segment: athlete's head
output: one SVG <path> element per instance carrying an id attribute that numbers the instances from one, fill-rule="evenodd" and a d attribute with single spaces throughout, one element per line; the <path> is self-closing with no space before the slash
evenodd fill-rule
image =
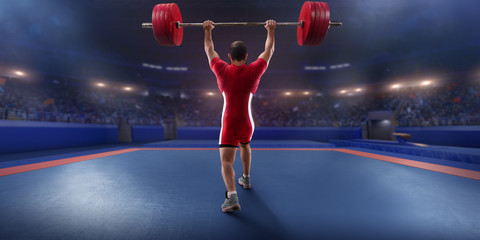
<path id="1" fill-rule="evenodd" d="M 241 61 L 246 60 L 248 54 L 247 53 L 247 46 L 241 41 L 235 41 L 230 45 L 229 52 L 229 57 L 231 61 Z"/>

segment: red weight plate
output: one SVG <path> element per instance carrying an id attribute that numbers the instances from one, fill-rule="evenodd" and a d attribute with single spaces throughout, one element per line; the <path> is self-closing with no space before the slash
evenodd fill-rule
<path id="1" fill-rule="evenodd" d="M 169 3 L 165 4 L 161 4 L 163 5 L 162 10 L 162 20 L 161 29 L 163 30 L 164 34 L 164 38 L 165 46 L 172 46 L 173 44 L 171 40 L 172 36 L 170 35 L 172 35 L 169 28 L 168 27 L 168 23 L 167 25 L 169 14 Z"/>
<path id="2" fill-rule="evenodd" d="M 163 4 L 165 5 L 164 11 L 164 15 L 163 28 L 165 29 L 166 37 L 167 37 L 166 40 L 167 41 L 169 46 L 174 46 L 173 39 L 173 34 L 170 27 L 170 23 L 172 20 L 171 11 L 171 7 L 172 3 Z"/>
<path id="3" fill-rule="evenodd" d="M 330 25 L 330 14 L 327 3 L 323 2 L 319 2 L 319 3 L 322 7 L 322 11 L 324 12 L 324 16 L 322 20 L 322 26 L 319 36 L 315 45 L 320 45 L 323 41 L 324 40 L 328 30 L 328 26 Z"/>
<path id="4" fill-rule="evenodd" d="M 166 34 L 164 28 L 164 8 L 164 4 L 157 4 L 154 8 L 152 14 L 152 24 L 155 37 L 158 43 L 162 45 L 169 45 Z"/>
<path id="5" fill-rule="evenodd" d="M 177 4 L 173 3 L 172 3 L 170 7 L 170 11 L 171 21 L 169 26 L 171 30 L 172 38 L 173 45 L 177 46 L 181 45 L 181 44 L 183 40 L 183 27 L 177 28 L 177 22 L 183 23 L 180 10 Z"/>
<path id="6" fill-rule="evenodd" d="M 315 15 L 315 24 L 311 25 L 312 31 L 308 44 L 310 46 L 314 46 L 318 40 L 321 29 L 323 25 L 323 21 L 324 15 L 323 10 L 319 2 L 313 2 L 312 15 L 312 16 Z"/>
<path id="7" fill-rule="evenodd" d="M 311 45 L 312 39 L 315 32 L 315 27 L 317 26 L 318 18 L 315 2 L 310 2 L 310 6 L 311 10 L 310 15 L 311 13 L 311 22 L 310 26 L 308 30 L 308 34 L 307 38 L 305 42 L 305 45 Z"/>
<path id="8" fill-rule="evenodd" d="M 170 33 L 169 34 L 168 30 L 166 27 L 165 18 L 167 13 L 166 8 L 167 8 L 167 4 L 162 4 L 159 12 L 158 14 L 159 28 L 161 30 L 163 41 L 162 45 L 166 46 L 170 46 L 173 44 L 169 42 L 170 35 L 169 37 Z"/>
<path id="9" fill-rule="evenodd" d="M 322 9 L 323 16 L 321 20 L 322 23 L 320 28 L 317 30 L 319 31 L 316 39 L 313 45 L 320 45 L 325 38 L 325 34 L 327 34 L 328 27 L 330 23 L 329 17 L 328 10 L 326 7 L 326 3 L 322 2 L 318 2 L 319 7 Z"/>
<path id="10" fill-rule="evenodd" d="M 168 34 L 168 40 L 171 46 L 178 46 L 182 43 L 183 37 L 183 27 L 181 28 L 177 28 L 177 22 L 182 22 L 181 14 L 179 9 L 177 5 L 174 3 L 170 3 L 165 5 L 165 25 L 166 31 Z"/>
<path id="11" fill-rule="evenodd" d="M 329 5 L 325 2 L 323 3 L 324 5 L 326 16 L 325 25 L 326 25 L 324 29 L 323 36 L 322 42 L 324 39 L 325 38 L 330 26 L 330 12 Z"/>
<path id="12" fill-rule="evenodd" d="M 301 22 L 303 21 L 303 26 L 297 26 L 297 42 L 299 46 L 303 46 L 307 37 L 308 30 L 312 21 L 310 11 L 311 13 L 311 7 L 309 3 L 305 2 L 304 4 L 303 2 L 302 10 L 300 10 L 300 14 L 298 17 L 298 21 Z"/>
<path id="13" fill-rule="evenodd" d="M 157 22 L 157 16 L 158 8 L 160 7 L 158 3 L 157 5 L 155 5 L 152 11 L 152 24 L 154 35 L 157 41 L 157 42 L 161 43 L 160 42 L 157 36 L 157 32 L 161 31 L 158 29 Z"/>
<path id="14" fill-rule="evenodd" d="M 321 34 L 323 30 L 325 18 L 325 11 L 321 2 L 314 2 L 316 6 L 317 15 L 319 16 L 317 19 L 318 21 L 315 27 L 315 31 L 310 42 L 310 45 L 313 46 L 319 45 L 319 41 L 321 38 Z"/>
<path id="15" fill-rule="evenodd" d="M 169 46 L 168 41 L 167 33 L 165 32 L 164 23 L 164 14 L 165 4 L 159 4 L 157 10 L 157 27 L 158 25 L 159 35 L 160 35 L 158 39 L 161 40 L 161 45 L 165 45 Z"/>
<path id="16" fill-rule="evenodd" d="M 307 30 L 307 35 L 305 40 L 304 45 L 309 46 L 313 36 L 315 27 L 316 25 L 317 18 L 316 11 L 316 7 L 314 2 L 309 2 L 310 6 L 310 17 L 311 19 L 309 28 Z"/>
<path id="17" fill-rule="evenodd" d="M 299 22 L 303 21 L 303 27 L 297 26 L 297 42 L 299 46 L 303 46 L 304 45 L 306 40 L 307 40 L 309 29 L 310 31 L 310 26 L 312 22 L 311 13 L 312 9 L 311 8 L 311 2 L 307 1 L 303 4 L 299 17 Z"/>

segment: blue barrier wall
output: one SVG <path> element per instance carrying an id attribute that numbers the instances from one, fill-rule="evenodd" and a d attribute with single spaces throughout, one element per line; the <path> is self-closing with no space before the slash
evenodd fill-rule
<path id="1" fill-rule="evenodd" d="M 412 135 L 410 142 L 421 143 L 433 145 L 457 146 L 462 147 L 473 147 L 480 148 L 480 126 L 448 126 L 446 127 L 397 127 L 395 132 L 402 133 L 408 133 Z"/>
<path id="2" fill-rule="evenodd" d="M 178 127 L 177 130 L 177 138 L 180 139 L 219 139 L 219 137 L 220 127 Z"/>
<path id="3" fill-rule="evenodd" d="M 160 125 L 132 125 L 132 141 L 135 142 L 144 142 L 163 141 L 164 139 L 164 130 L 162 126 Z"/>
<path id="4" fill-rule="evenodd" d="M 290 140 L 308 140 L 326 142 L 331 139 L 357 139 L 362 138 L 362 132 L 360 127 L 347 127 L 343 128 L 331 127 L 319 127 L 315 128 L 305 127 L 256 127 L 252 139 L 273 140 L 271 139 Z M 178 127 L 177 134 L 178 139 L 218 139 L 219 137 L 220 127 Z"/>
<path id="5" fill-rule="evenodd" d="M 116 125 L 79 124 L 75 123 L 42 122 L 26 121 L 16 121 L 0 120 L 0 153 L 6 153 L 41 150 L 68 147 L 118 143 L 118 130 Z"/>
<path id="6" fill-rule="evenodd" d="M 326 142 L 331 139 L 355 139 L 362 138 L 362 131 L 360 127 L 260 127 L 256 128 L 254 133 L 253 138 L 258 139 L 272 139 L 293 140 L 297 139 L 317 141 Z"/>

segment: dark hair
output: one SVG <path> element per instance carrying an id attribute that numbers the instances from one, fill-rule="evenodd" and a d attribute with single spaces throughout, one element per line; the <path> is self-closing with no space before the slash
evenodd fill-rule
<path id="1" fill-rule="evenodd" d="M 229 52 L 230 56 L 231 54 L 232 60 L 241 61 L 245 59 L 247 51 L 247 46 L 241 41 L 235 41 L 230 45 Z"/>

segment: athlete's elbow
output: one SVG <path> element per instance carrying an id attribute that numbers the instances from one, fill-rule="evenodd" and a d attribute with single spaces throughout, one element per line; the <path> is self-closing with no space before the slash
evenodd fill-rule
<path id="1" fill-rule="evenodd" d="M 207 55 L 211 55 L 214 54 L 215 51 L 214 51 L 213 47 L 205 47 L 205 52 Z"/>
<path id="2" fill-rule="evenodd" d="M 274 46 L 266 46 L 264 53 L 267 54 L 273 54 L 274 52 Z"/>
<path id="3" fill-rule="evenodd" d="M 271 43 L 266 46 L 266 51 L 273 53 L 275 49 L 275 44 L 273 43 Z"/>
<path id="4" fill-rule="evenodd" d="M 270 56 L 272 56 L 275 50 L 273 46 L 271 49 L 270 48 L 268 52 Z"/>

